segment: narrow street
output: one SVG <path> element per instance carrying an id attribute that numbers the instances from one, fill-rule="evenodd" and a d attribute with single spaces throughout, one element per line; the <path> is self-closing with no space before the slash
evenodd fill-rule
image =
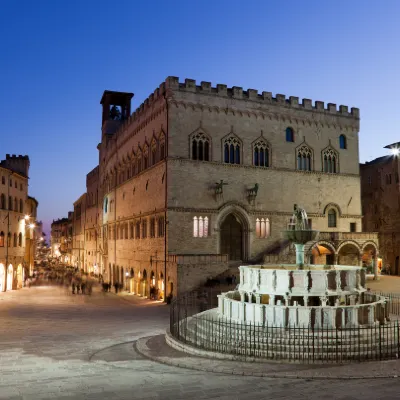
<path id="1" fill-rule="evenodd" d="M 329 380 L 271 379 L 206 373 L 169 366 L 150 361 L 137 353 L 134 348 L 134 341 L 139 338 L 162 333 L 169 323 L 168 306 L 133 297 L 126 299 L 111 293 L 107 295 L 96 290 L 92 296 L 72 295 L 56 286 L 43 286 L 2 293 L 0 299 L 0 399 L 210 399 L 237 399 L 288 398 L 294 396 L 299 399 L 354 399 L 371 398 L 392 399 L 398 396 L 398 379 L 340 380 Z"/>

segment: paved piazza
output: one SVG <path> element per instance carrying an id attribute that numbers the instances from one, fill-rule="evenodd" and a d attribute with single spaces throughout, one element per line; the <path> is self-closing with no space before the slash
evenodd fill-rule
<path id="1" fill-rule="evenodd" d="M 198 371 L 158 363 L 142 356 L 135 349 L 135 341 L 141 338 L 162 334 L 168 323 L 168 306 L 131 296 L 125 297 L 95 292 L 92 296 L 72 295 L 57 287 L 43 286 L 0 294 L 0 399 L 205 399 L 283 399 L 287 398 L 306 399 L 393 399 L 398 397 L 399 378 L 357 379 L 298 379 L 243 376 Z M 400 279 L 393 278 L 400 284 Z"/>

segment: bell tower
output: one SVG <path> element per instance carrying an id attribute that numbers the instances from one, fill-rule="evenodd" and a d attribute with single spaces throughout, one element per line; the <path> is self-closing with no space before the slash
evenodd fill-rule
<path id="1" fill-rule="evenodd" d="M 122 92 L 112 91 L 105 90 L 101 99 L 100 103 L 102 106 L 102 135 L 111 135 L 115 133 L 123 122 L 128 119 L 131 113 L 131 100 L 134 95 L 133 93 Z"/>

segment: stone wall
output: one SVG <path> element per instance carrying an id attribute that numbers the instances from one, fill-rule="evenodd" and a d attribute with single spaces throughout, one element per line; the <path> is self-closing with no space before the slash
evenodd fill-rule
<path id="1" fill-rule="evenodd" d="M 224 272 L 229 268 L 227 262 L 209 262 L 211 263 L 181 264 L 177 264 L 177 283 L 178 281 L 177 289 L 178 287 L 177 294 L 181 294 L 187 291 L 193 290 L 205 284 L 208 278 L 213 278 Z"/>

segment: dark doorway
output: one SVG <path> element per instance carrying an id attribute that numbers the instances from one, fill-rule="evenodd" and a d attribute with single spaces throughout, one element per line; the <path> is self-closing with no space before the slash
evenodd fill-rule
<path id="1" fill-rule="evenodd" d="M 399 275 L 399 256 L 396 256 L 395 263 L 395 275 Z"/>
<path id="2" fill-rule="evenodd" d="M 231 214 L 226 217 L 221 226 L 221 254 L 228 254 L 230 260 L 242 260 L 243 234 L 243 229 L 241 224 L 234 215 Z"/>
<path id="3" fill-rule="evenodd" d="M 326 257 L 326 265 L 334 265 L 334 254 L 327 254 Z"/>

